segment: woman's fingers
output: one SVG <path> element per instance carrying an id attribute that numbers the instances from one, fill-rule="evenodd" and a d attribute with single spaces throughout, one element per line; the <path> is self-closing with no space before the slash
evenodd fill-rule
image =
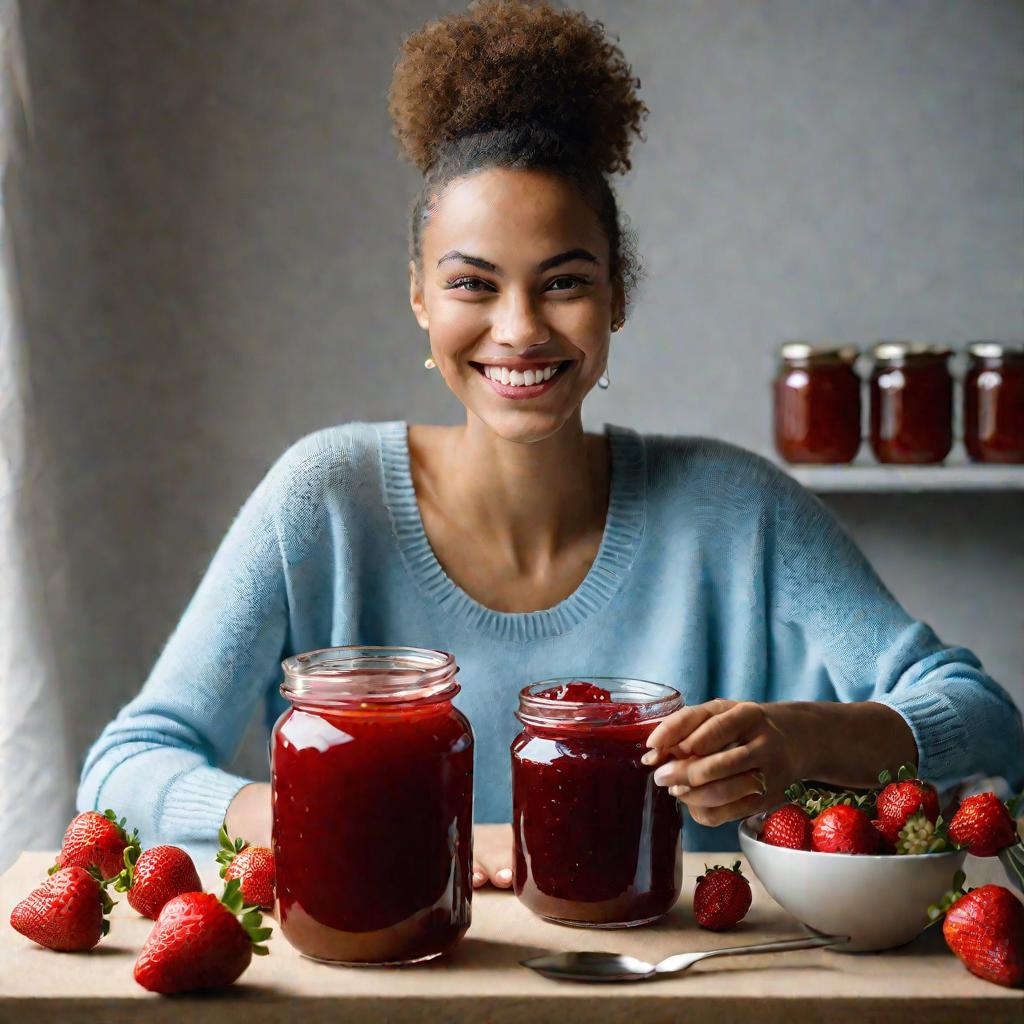
<path id="1" fill-rule="evenodd" d="M 702 757 L 721 751 L 729 745 L 746 739 L 756 731 L 765 716 L 761 706 L 753 702 L 740 702 L 701 723 L 688 737 L 682 745 L 683 752 L 691 756 Z"/>
<path id="2" fill-rule="evenodd" d="M 751 770 L 731 777 L 695 787 L 685 787 L 673 786 L 668 789 L 671 794 L 684 801 L 691 809 L 696 807 L 707 808 L 721 808 L 755 795 L 763 799 L 766 786 L 763 774 L 756 770 Z"/>
<path id="3" fill-rule="evenodd" d="M 743 818 L 762 810 L 765 805 L 765 798 L 759 792 L 731 803 L 716 807 L 690 806 L 689 797 L 684 799 L 692 819 L 699 824 L 712 827 Z"/>
<path id="4" fill-rule="evenodd" d="M 684 708 L 666 717 L 651 733 L 647 740 L 647 747 L 652 748 L 668 748 L 679 744 L 707 721 L 724 712 L 734 705 L 734 701 L 723 699 L 716 699 L 705 703 Z"/>
<path id="5" fill-rule="evenodd" d="M 759 757 L 762 744 L 756 739 L 749 744 L 742 745 L 705 757 L 692 757 L 671 762 L 672 768 L 661 768 L 653 774 L 655 782 L 660 785 L 685 785 L 692 788 L 705 786 L 713 782 L 725 779 L 760 766 Z"/>
<path id="6" fill-rule="evenodd" d="M 512 883 L 512 837 L 511 826 L 506 824 L 477 825 L 474 830 L 474 848 L 473 887 L 478 888 L 489 883 L 500 888 L 509 888 Z"/>

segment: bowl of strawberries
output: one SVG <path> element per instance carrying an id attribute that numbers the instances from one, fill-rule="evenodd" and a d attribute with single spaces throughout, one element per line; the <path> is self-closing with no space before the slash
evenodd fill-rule
<path id="1" fill-rule="evenodd" d="M 914 939 L 929 923 L 928 907 L 944 897 L 968 852 L 952 840 L 940 814 L 938 794 L 932 784 L 917 778 L 912 766 L 903 766 L 894 779 L 888 771 L 880 775 L 880 788 L 867 791 L 835 790 L 795 784 L 785 792 L 789 803 L 744 819 L 739 828 L 740 847 L 766 890 L 782 907 L 808 927 L 825 933 L 850 935 L 850 942 L 840 947 L 844 951 L 877 951 L 902 945 Z"/>

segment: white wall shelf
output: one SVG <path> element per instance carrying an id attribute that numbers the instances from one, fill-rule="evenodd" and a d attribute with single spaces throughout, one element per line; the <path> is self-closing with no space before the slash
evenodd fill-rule
<path id="1" fill-rule="evenodd" d="M 955 449 L 945 464 L 930 466 L 881 465 L 862 455 L 853 464 L 829 466 L 788 465 L 773 454 L 769 456 L 787 472 L 810 490 L 822 493 L 891 492 L 899 493 L 1024 491 L 1024 465 L 977 464 L 969 462 Z"/>

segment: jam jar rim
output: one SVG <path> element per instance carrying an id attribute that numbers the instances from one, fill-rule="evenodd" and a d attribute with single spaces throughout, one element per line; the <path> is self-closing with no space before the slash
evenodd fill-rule
<path id="1" fill-rule="evenodd" d="M 870 350 L 870 355 L 876 363 L 897 364 L 909 358 L 932 357 L 947 360 L 953 355 L 953 349 L 949 345 L 894 340 L 878 341 Z"/>
<path id="2" fill-rule="evenodd" d="M 668 685 L 635 677 L 571 675 L 540 680 L 523 687 L 519 693 L 519 707 L 515 713 L 516 718 L 525 725 L 548 727 L 563 725 L 591 725 L 605 727 L 625 725 L 635 726 L 657 721 L 684 706 L 683 695 L 676 689 Z M 539 697 L 533 692 L 572 682 L 586 682 L 598 685 L 607 684 L 638 684 L 642 687 L 650 687 L 662 692 L 654 699 L 617 702 L 625 709 L 639 707 L 645 710 L 639 717 L 631 716 L 627 722 L 620 722 L 615 715 L 607 715 L 607 702 L 557 700 Z M 594 709 L 589 715 L 587 709 Z"/>
<path id="3" fill-rule="evenodd" d="M 971 358 L 986 360 L 998 360 L 1006 358 L 1016 359 L 1024 357 L 1024 343 L 987 340 L 977 340 L 968 344 L 966 351 Z"/>
<path id="4" fill-rule="evenodd" d="M 458 668 L 453 654 L 440 650 L 399 645 L 344 645 L 317 649 L 290 656 L 280 663 L 286 677 L 279 688 L 282 695 L 293 704 L 312 703 L 319 705 L 347 707 L 370 704 L 375 707 L 416 706 L 449 701 L 461 690 L 456 678 Z M 346 669 L 342 667 L 345 663 L 379 660 L 379 665 L 361 665 Z M 406 665 L 385 665 L 389 660 L 410 663 Z"/>
<path id="5" fill-rule="evenodd" d="M 812 343 L 803 341 L 788 341 L 780 345 L 778 352 L 780 360 L 788 364 L 803 364 L 819 360 L 833 361 L 852 365 L 860 355 L 860 351 L 855 345 L 835 345 L 817 346 Z"/>

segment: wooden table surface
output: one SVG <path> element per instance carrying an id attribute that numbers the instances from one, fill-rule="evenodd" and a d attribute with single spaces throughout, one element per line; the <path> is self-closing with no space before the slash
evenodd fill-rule
<path id="1" fill-rule="evenodd" d="M 152 923 L 133 912 L 122 895 L 112 913 L 110 934 L 88 954 L 57 954 L 29 942 L 8 925 L 11 908 L 44 878 L 54 853 L 24 853 L 0 881 L 0 1022 L 24 1024 L 111 1024 L 139 1020 L 196 1024 L 234 1017 L 249 1024 L 288 1020 L 297 1024 L 486 1021 L 495 1024 L 596 1021 L 680 1024 L 826 1021 L 830 1024 L 890 1022 L 1017 1024 L 1024 1022 L 1024 994 L 973 978 L 945 947 L 940 931 L 934 928 L 904 948 L 880 954 L 846 954 L 824 950 L 718 959 L 697 965 L 684 975 L 648 983 L 596 986 L 549 981 L 518 965 L 520 959 L 543 951 L 598 948 L 631 953 L 652 961 L 673 953 L 794 936 L 804 930 L 754 882 L 753 906 L 744 922 L 731 931 L 714 934 L 694 925 L 690 896 L 704 863 L 722 863 L 736 854 L 686 855 L 683 898 L 663 922 L 633 930 L 595 932 L 551 925 L 533 916 L 508 892 L 485 890 L 474 895 L 472 928 L 455 952 L 429 964 L 399 970 L 331 967 L 302 958 L 274 929 L 268 957 L 256 958 L 237 984 L 223 994 L 166 998 L 149 993 L 133 982 L 132 967 Z M 968 858 L 969 883 L 1006 882 L 997 861 Z M 212 848 L 192 847 L 204 883 L 212 892 L 220 890 Z"/>

